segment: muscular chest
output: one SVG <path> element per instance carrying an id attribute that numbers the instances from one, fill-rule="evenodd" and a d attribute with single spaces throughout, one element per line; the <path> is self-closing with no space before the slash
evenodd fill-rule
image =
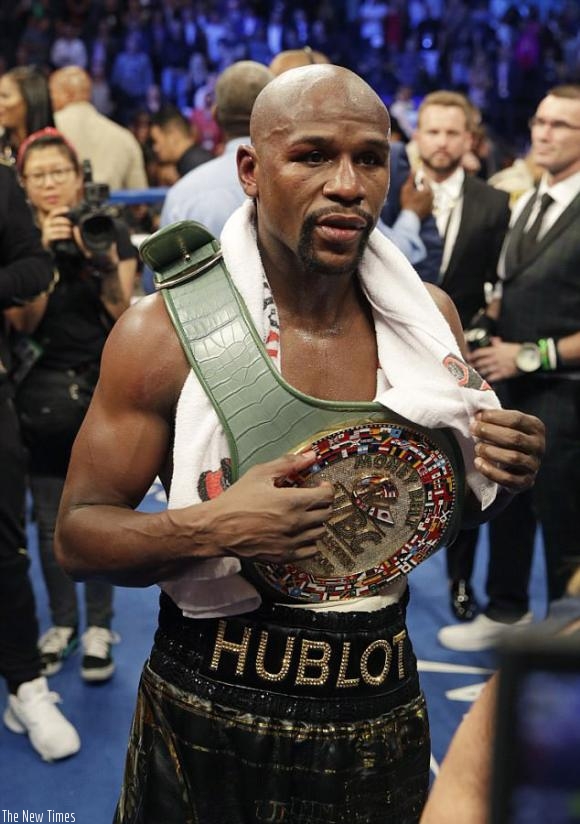
<path id="1" fill-rule="evenodd" d="M 342 335 L 315 335 L 291 328 L 281 332 L 281 363 L 283 377 L 293 386 L 302 392 L 321 399 L 332 400 L 370 401 L 375 398 L 378 360 L 374 330 L 366 327 L 354 329 Z"/>

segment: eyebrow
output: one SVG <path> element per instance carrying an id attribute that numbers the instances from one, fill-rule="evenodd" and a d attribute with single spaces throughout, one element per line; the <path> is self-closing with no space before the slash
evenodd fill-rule
<path id="1" fill-rule="evenodd" d="M 317 146 L 323 146 L 334 145 L 338 139 L 334 136 L 323 136 L 319 134 L 307 135 L 299 135 L 294 138 L 291 145 L 293 147 L 304 143 L 308 143 Z M 388 138 L 362 138 L 360 142 L 368 148 L 374 148 L 383 151 L 390 151 L 390 142 Z"/>

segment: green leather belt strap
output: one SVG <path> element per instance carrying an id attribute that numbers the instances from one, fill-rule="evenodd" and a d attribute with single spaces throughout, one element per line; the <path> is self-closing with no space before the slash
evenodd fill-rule
<path id="1" fill-rule="evenodd" d="M 376 403 L 334 402 L 321 400 L 302 394 L 285 382 L 276 369 L 223 262 L 218 241 L 201 225 L 192 221 L 182 221 L 159 230 L 142 244 L 140 251 L 143 260 L 153 270 L 157 289 L 161 290 L 169 313 L 190 364 L 213 404 L 227 437 L 231 456 L 233 477 L 237 478 L 255 464 L 273 459 L 305 442 L 310 442 L 316 433 L 354 422 L 368 421 L 405 420 Z M 430 432 L 432 439 L 441 441 L 449 451 L 449 437 L 442 432 Z"/>

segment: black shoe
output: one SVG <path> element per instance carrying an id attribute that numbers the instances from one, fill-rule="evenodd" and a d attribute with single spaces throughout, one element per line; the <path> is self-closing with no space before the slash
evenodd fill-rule
<path id="1" fill-rule="evenodd" d="M 462 579 L 451 583 L 451 595 L 450 602 L 451 610 L 455 617 L 460 621 L 471 621 L 477 613 L 479 608 L 470 585 L 466 580 Z"/>

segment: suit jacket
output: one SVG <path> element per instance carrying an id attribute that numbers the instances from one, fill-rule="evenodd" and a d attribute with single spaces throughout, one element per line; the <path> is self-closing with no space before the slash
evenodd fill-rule
<path id="1" fill-rule="evenodd" d="M 515 342 L 536 341 L 541 338 L 566 336 L 580 331 L 580 290 L 578 286 L 578 272 L 580 268 L 580 235 L 578 228 L 580 217 L 580 193 L 542 237 L 528 257 L 522 258 L 520 247 L 521 236 L 533 204 L 533 198 L 526 205 L 518 219 L 511 229 L 506 242 L 504 263 L 505 276 L 498 331 L 503 339 Z"/>
<path id="2" fill-rule="evenodd" d="M 388 196 L 380 216 L 387 226 L 392 227 L 401 211 L 400 200 L 401 188 L 407 179 L 410 172 L 410 166 L 405 146 L 402 142 L 393 142 L 391 146 L 390 167 L 390 183 Z M 413 265 L 423 281 L 434 283 L 438 282 L 443 246 L 433 215 L 428 215 L 421 223 L 419 235 L 426 249 L 426 257 Z"/>
<path id="3" fill-rule="evenodd" d="M 485 304 L 484 283 L 488 281 L 494 283 L 497 278 L 497 263 L 510 218 L 509 197 L 507 193 L 497 190 L 478 178 L 466 176 L 463 193 L 463 204 L 458 234 L 446 269 L 440 283 L 441 288 L 448 293 L 456 306 L 465 329 L 475 314 Z"/>

